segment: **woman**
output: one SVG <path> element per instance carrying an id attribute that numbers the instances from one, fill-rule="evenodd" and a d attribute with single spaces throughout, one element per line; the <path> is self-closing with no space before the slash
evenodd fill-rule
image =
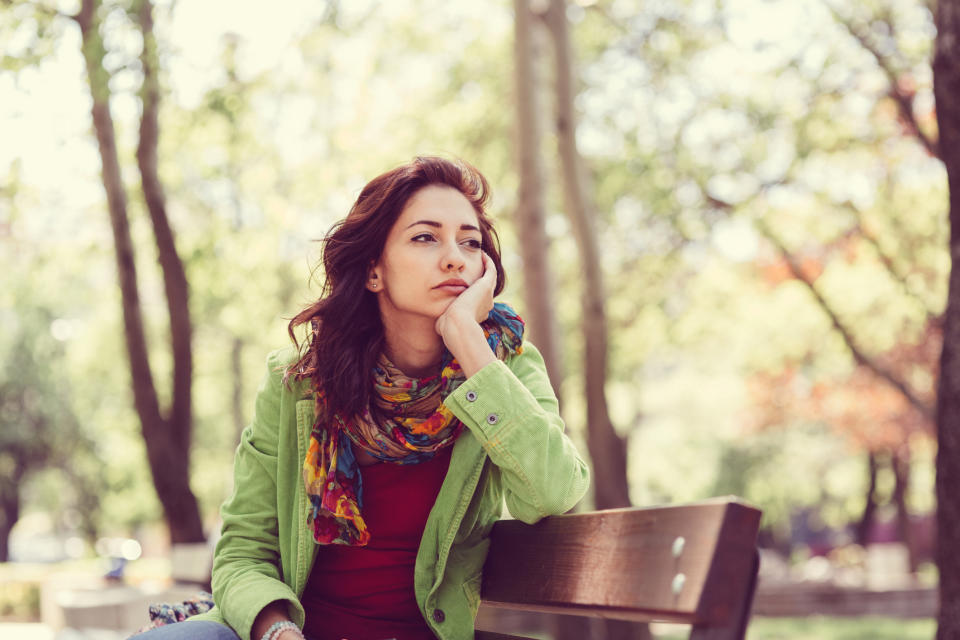
<path id="1" fill-rule="evenodd" d="M 271 640 L 471 639 L 489 533 L 505 504 L 513 516 L 528 523 L 569 510 L 585 493 L 590 478 L 587 466 L 566 436 L 540 352 L 523 338 L 523 322 L 508 306 L 492 302 L 505 282 L 495 232 L 484 210 L 489 188 L 482 175 L 468 164 L 423 156 L 374 179 L 363 190 L 348 215 L 324 240 L 323 265 L 327 276 L 321 298 L 290 321 L 290 335 L 299 325 L 310 325 L 304 347 L 271 353 L 252 424 L 245 429 L 236 457 L 234 494 L 222 507 L 223 531 L 216 549 L 213 572 L 214 610 L 183 622 L 149 632 L 156 639 L 178 637 Z"/>

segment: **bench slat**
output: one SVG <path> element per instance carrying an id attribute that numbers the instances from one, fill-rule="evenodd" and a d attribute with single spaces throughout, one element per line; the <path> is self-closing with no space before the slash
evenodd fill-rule
<path id="1" fill-rule="evenodd" d="M 721 499 L 694 504 L 652 508 L 630 508 L 550 517 L 533 526 L 516 521 L 499 521 L 492 530 L 490 550 L 484 570 L 482 596 L 485 603 L 499 607 L 630 620 L 678 622 L 703 626 L 723 625 L 739 615 L 755 572 L 756 542 L 760 511 L 735 500 Z M 683 538 L 683 550 L 674 557 L 676 539 Z M 682 585 L 675 594 L 679 574 L 683 574 Z"/>

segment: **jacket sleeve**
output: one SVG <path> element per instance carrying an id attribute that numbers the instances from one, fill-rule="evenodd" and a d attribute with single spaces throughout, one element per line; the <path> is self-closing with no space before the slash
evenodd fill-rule
<path id="1" fill-rule="evenodd" d="M 233 493 L 221 508 L 222 534 L 216 546 L 212 575 L 212 588 L 215 601 L 225 621 L 245 640 L 249 640 L 254 619 L 267 604 L 279 600 L 288 602 L 289 616 L 302 627 L 304 618 L 303 611 L 295 592 L 282 580 L 278 533 L 277 495 L 278 439 L 282 386 L 278 353 L 268 356 L 268 371 L 258 390 L 253 421 L 244 430 L 235 456 Z"/>
<path id="2" fill-rule="evenodd" d="M 566 512 L 578 502 L 588 489 L 590 474 L 588 466 L 564 431 L 564 424 L 558 413 L 558 403 L 549 381 L 542 356 L 532 344 L 524 343 L 522 353 L 513 356 L 506 362 L 498 361 L 489 364 L 469 378 L 445 399 L 445 403 L 481 443 L 493 463 L 500 469 L 507 508 L 513 517 L 532 524 L 544 517 Z"/>

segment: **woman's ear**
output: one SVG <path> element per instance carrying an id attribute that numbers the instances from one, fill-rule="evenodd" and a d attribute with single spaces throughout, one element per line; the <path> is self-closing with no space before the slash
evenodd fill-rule
<path id="1" fill-rule="evenodd" d="M 382 290 L 382 280 L 379 274 L 379 269 L 372 266 L 368 274 L 366 285 L 367 290 L 376 293 Z"/>

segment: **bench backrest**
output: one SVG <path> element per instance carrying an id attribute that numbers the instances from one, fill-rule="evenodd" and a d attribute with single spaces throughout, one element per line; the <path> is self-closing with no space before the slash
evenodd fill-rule
<path id="1" fill-rule="evenodd" d="M 483 573 L 482 598 L 488 606 L 638 621 L 659 621 L 692 624 L 691 639 L 743 639 L 754 590 L 758 564 L 756 543 L 761 511 L 733 499 L 723 498 L 692 504 L 651 508 L 630 508 L 554 516 L 532 525 L 510 520 L 498 522 L 492 532 L 490 550 Z"/>

